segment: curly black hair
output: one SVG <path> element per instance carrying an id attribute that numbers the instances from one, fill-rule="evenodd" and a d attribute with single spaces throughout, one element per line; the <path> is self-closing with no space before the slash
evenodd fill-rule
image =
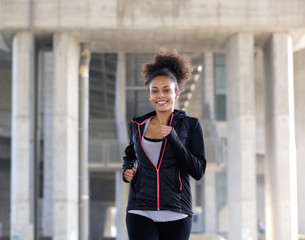
<path id="1" fill-rule="evenodd" d="M 143 66 L 143 70 L 142 74 L 143 74 L 146 86 L 149 86 L 152 80 L 157 76 L 164 76 L 169 77 L 172 81 L 176 82 L 180 91 L 182 91 L 186 81 L 190 79 L 193 69 L 191 65 L 191 58 L 184 54 L 179 54 L 177 50 L 174 49 L 168 53 L 163 48 L 159 53 L 157 53 L 154 59 L 154 62 L 148 63 Z"/>

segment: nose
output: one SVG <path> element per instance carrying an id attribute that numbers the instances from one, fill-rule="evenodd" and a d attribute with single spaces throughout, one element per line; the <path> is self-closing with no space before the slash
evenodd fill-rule
<path id="1" fill-rule="evenodd" d="M 164 94 L 161 90 L 158 94 L 158 97 L 164 97 Z"/>

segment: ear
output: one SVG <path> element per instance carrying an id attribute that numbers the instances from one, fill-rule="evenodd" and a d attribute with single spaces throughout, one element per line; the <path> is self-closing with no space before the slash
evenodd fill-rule
<path id="1" fill-rule="evenodd" d="M 180 94 L 180 90 L 179 90 L 176 92 L 175 99 L 179 98 Z"/>

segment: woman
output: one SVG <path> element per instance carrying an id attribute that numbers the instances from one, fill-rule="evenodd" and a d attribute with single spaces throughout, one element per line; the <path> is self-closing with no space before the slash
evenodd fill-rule
<path id="1" fill-rule="evenodd" d="M 174 109 L 175 100 L 179 97 L 185 83 L 191 76 L 192 68 L 188 57 L 174 50 L 169 53 L 161 52 L 155 56 L 154 62 L 145 64 L 143 73 L 148 90 L 148 97 L 155 111 L 133 119 L 130 124 L 131 135 L 130 142 L 125 151 L 123 170 L 123 181 L 131 183 L 127 211 L 126 220 L 129 238 L 131 240 L 184 240 L 189 239 L 192 222 L 192 203 L 190 182 L 189 175 L 198 181 L 205 173 L 206 163 L 202 128 L 198 119 L 190 117 L 182 111 Z"/>

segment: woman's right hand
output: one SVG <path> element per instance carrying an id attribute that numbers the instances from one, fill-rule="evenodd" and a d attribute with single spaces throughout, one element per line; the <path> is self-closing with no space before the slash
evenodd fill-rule
<path id="1" fill-rule="evenodd" d="M 129 182 L 131 182 L 136 173 L 137 169 L 135 168 L 131 168 L 133 169 L 126 169 L 124 172 L 124 178 Z"/>

